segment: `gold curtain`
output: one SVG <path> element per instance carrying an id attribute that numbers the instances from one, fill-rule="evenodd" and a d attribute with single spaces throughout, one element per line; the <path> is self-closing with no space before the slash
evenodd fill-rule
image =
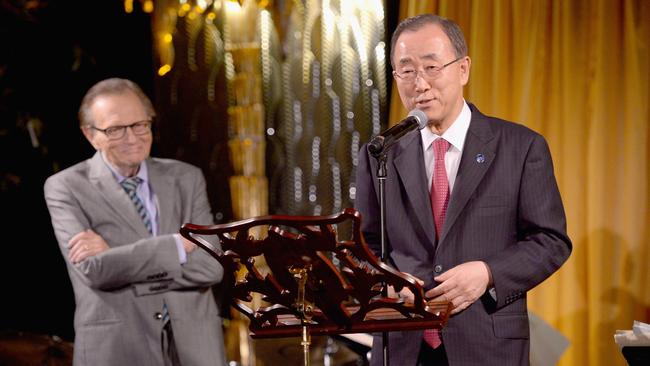
<path id="1" fill-rule="evenodd" d="M 569 234 L 574 243 L 574 251 L 568 262 L 559 271 L 529 294 L 529 308 L 569 338 L 571 344 L 561 359 L 560 365 L 626 365 L 613 339 L 615 329 L 631 329 L 633 320 L 650 321 L 650 146 L 650 1 L 645 0 L 461 1 L 428 1 L 412 0 L 400 2 L 400 19 L 425 12 L 432 12 L 456 20 L 465 32 L 472 61 L 472 74 L 464 96 L 485 113 L 525 124 L 544 135 L 550 144 L 555 164 L 555 170 L 567 214 Z M 406 115 L 393 85 L 389 120 L 394 123 Z"/>

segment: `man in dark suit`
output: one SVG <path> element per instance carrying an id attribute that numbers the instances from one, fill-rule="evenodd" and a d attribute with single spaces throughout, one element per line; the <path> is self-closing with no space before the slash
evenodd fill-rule
<path id="1" fill-rule="evenodd" d="M 427 14 L 406 19 L 399 24 L 392 37 L 391 60 L 400 97 L 407 109 L 421 109 L 428 118 L 427 128 L 404 135 L 388 152 L 386 190 L 388 259 L 397 268 L 422 280 L 426 299 L 450 301 L 453 307 L 447 326 L 440 332 L 430 330 L 389 333 L 390 363 L 396 365 L 529 365 L 529 326 L 527 314 L 526 293 L 554 273 L 570 255 L 572 244 L 566 233 L 565 215 L 555 178 L 549 149 L 543 137 L 523 126 L 483 115 L 476 107 L 465 102 L 462 89 L 468 82 L 471 62 L 462 32 L 456 23 L 438 16 Z M 363 216 L 362 230 L 368 243 L 377 254 L 380 250 L 380 222 L 376 160 L 362 148 L 357 175 L 356 206 Z M 382 363 L 381 338 L 375 335 L 371 363 L 376 366 Z M 400 295 L 412 299 L 412 295 L 404 289 Z"/>
<path id="2" fill-rule="evenodd" d="M 94 156 L 52 176 L 45 183 L 45 196 L 60 249 L 66 262 L 76 300 L 74 365 L 184 365 L 206 365 L 221 366 L 226 364 L 221 321 L 211 287 L 222 280 L 223 269 L 212 257 L 178 234 L 183 223 L 212 224 L 213 219 L 206 193 L 205 179 L 198 168 L 179 161 L 149 157 L 152 141 L 151 124 L 155 113 L 150 101 L 137 85 L 126 79 L 108 79 L 98 83 L 88 91 L 82 102 L 79 113 L 82 132 L 97 151 Z"/>

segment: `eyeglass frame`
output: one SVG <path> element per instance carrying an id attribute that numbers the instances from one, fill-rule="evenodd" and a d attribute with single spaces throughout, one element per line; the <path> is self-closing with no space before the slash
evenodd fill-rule
<path id="1" fill-rule="evenodd" d="M 141 136 L 151 132 L 151 128 L 153 123 L 153 119 L 152 118 L 144 120 L 137 121 L 128 125 L 111 126 L 105 129 L 101 129 L 91 125 L 87 125 L 88 128 L 101 132 L 110 140 L 118 140 L 123 138 L 126 134 L 127 127 L 130 128 L 134 135 Z M 115 131 L 122 131 L 119 135 L 119 137 L 111 137 L 111 133 L 109 131 L 113 129 Z M 139 133 L 135 130 L 136 126 L 145 126 L 145 130 Z"/>
<path id="2" fill-rule="evenodd" d="M 397 71 L 393 71 L 393 75 L 403 81 L 408 82 L 412 82 L 416 81 L 418 77 L 422 74 L 427 76 L 431 78 L 437 78 L 445 68 L 465 58 L 465 56 L 461 56 L 441 66 L 431 66 L 435 74 L 432 76 L 427 74 L 426 69 L 414 70 L 415 74 L 412 80 L 402 76 Z"/>

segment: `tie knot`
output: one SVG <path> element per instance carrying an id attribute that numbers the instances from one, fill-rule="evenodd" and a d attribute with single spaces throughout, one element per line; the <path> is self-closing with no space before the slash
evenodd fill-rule
<path id="1" fill-rule="evenodd" d="M 123 188 L 128 192 L 135 191 L 140 183 L 142 183 L 143 180 L 139 177 L 135 176 L 136 177 L 131 177 L 127 178 L 120 183 Z"/>
<path id="2" fill-rule="evenodd" d="M 434 152 L 436 157 L 440 157 L 444 155 L 447 151 L 450 145 L 450 143 L 446 140 L 442 138 L 437 138 L 433 143 Z"/>

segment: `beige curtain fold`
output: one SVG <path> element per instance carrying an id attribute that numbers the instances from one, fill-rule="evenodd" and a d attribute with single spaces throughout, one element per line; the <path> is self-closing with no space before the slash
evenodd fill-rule
<path id="1" fill-rule="evenodd" d="M 574 242 L 574 251 L 570 259 L 558 272 L 529 294 L 530 309 L 569 338 L 571 345 L 560 360 L 560 365 L 626 365 L 613 339 L 615 329 L 630 329 L 634 320 L 650 321 L 650 146 L 650 0 L 499 1 L 425 1 L 400 1 L 400 19 L 425 12 L 431 12 L 454 19 L 464 29 L 472 62 L 471 78 L 464 96 L 485 113 L 525 124 L 546 136 L 552 151 L 556 172 L 567 214 L 569 234 Z M 406 115 L 394 86 L 390 104 L 390 122 L 395 123 Z"/>

